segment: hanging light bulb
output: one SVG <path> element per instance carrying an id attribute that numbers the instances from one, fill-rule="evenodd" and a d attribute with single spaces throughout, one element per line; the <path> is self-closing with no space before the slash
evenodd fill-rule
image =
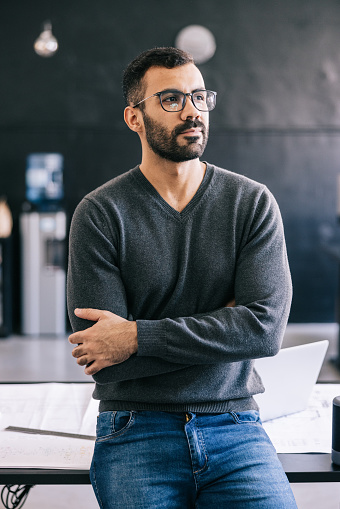
<path id="1" fill-rule="evenodd" d="M 52 25 L 50 21 L 45 21 L 43 24 L 43 30 L 39 37 L 36 40 L 34 44 L 34 49 L 36 53 L 40 56 L 45 57 L 49 57 L 54 55 L 58 48 L 58 43 L 56 39 L 52 33 Z"/>

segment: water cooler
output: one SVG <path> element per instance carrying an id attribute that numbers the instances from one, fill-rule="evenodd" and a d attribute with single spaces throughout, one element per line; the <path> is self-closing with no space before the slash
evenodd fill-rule
<path id="1" fill-rule="evenodd" d="M 63 169 L 63 157 L 59 154 L 43 153 L 41 154 L 32 154 L 27 158 L 26 177 L 26 194 L 27 202 L 20 217 L 21 246 L 22 312 L 22 334 L 37 335 L 45 334 L 58 335 L 66 335 L 66 215 L 61 206 L 63 195 L 62 173 Z"/>

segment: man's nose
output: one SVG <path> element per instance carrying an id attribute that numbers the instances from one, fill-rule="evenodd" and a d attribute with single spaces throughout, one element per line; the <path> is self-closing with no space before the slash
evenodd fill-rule
<path id="1" fill-rule="evenodd" d="M 190 118 L 197 118 L 201 117 L 201 113 L 194 105 L 192 100 L 192 96 L 188 95 L 187 94 L 185 105 L 182 111 L 181 112 L 181 116 L 183 119 Z"/>

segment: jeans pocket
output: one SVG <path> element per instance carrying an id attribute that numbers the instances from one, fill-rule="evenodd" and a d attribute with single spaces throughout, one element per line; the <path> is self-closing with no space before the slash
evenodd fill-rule
<path id="1" fill-rule="evenodd" d="M 261 421 L 259 412 L 255 410 L 248 410 L 250 411 L 236 412 L 230 412 L 230 414 L 236 424 L 261 424 Z"/>
<path id="2" fill-rule="evenodd" d="M 97 438 L 97 442 L 105 441 L 120 435 L 126 432 L 132 425 L 134 421 L 135 413 L 131 411 L 110 411 L 100 413 L 97 419 L 97 427 L 96 432 Z"/>

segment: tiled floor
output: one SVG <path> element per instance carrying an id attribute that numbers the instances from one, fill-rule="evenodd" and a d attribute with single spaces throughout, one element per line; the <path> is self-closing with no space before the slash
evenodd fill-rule
<path id="1" fill-rule="evenodd" d="M 43 382 L 48 381 L 86 381 L 90 380 L 83 373 L 83 369 L 78 367 L 71 355 L 71 345 L 67 342 L 67 338 L 34 338 L 15 336 L 0 341 L 0 382 L 29 381 Z M 31 491 L 23 509 L 97 509 L 98 507 L 91 486 L 36 486 Z M 293 324 L 288 326 L 284 341 L 284 347 L 324 339 L 329 339 L 330 343 L 325 362 L 322 368 L 319 379 L 323 381 L 340 381 L 340 372 L 334 365 L 332 359 L 336 358 L 338 353 L 338 344 L 337 339 L 338 329 L 335 324 Z M 293 484 L 292 486 L 299 509 L 340 509 L 340 483 L 322 483 L 318 484 Z"/>

